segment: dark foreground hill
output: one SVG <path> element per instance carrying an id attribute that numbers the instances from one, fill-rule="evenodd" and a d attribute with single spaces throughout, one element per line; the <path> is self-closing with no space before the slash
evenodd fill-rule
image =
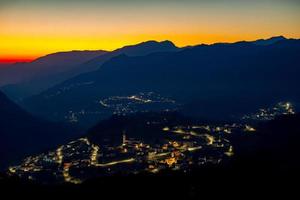
<path id="1" fill-rule="evenodd" d="M 49 148 L 53 148 L 57 145 L 66 141 L 71 138 L 75 137 L 78 132 L 78 130 L 62 124 L 48 122 L 44 120 L 36 118 L 20 108 L 20 107 L 8 99 L 4 94 L 0 92 L 0 168 L 4 167 L 26 156 L 41 152 Z"/>
<path id="2" fill-rule="evenodd" d="M 296 177 L 300 175 L 297 171 L 300 169 L 300 162 L 297 158 L 300 152 L 298 147 L 300 139 L 300 128 L 298 124 L 300 123 L 300 114 L 295 114 L 297 115 L 282 116 L 272 121 L 261 124 L 256 134 L 243 139 L 238 137 L 235 138 L 234 145 L 237 146 L 237 162 L 234 166 L 243 168 L 248 170 L 249 173 L 254 172 L 259 172 L 262 174 L 285 175 L 294 176 Z"/>

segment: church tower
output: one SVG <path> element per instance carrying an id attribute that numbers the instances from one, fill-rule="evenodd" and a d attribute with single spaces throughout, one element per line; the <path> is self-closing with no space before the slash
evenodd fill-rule
<path id="1" fill-rule="evenodd" d="M 124 133 L 123 131 L 122 140 L 122 145 L 125 146 L 127 142 L 126 137 L 125 131 Z"/>

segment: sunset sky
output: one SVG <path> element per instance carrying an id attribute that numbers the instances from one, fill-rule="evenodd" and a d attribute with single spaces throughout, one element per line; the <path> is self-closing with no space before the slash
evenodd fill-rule
<path id="1" fill-rule="evenodd" d="M 149 40 L 170 40 L 179 46 L 191 45 L 203 43 L 230 42 L 241 40 L 252 40 L 274 36 L 283 35 L 289 38 L 300 38 L 300 0 L 178 0 L 106 0 L 50 0 L 0 0 L 0 62 L 28 61 L 52 52 L 74 50 L 94 50 L 98 49 L 111 50 L 127 45 Z"/>

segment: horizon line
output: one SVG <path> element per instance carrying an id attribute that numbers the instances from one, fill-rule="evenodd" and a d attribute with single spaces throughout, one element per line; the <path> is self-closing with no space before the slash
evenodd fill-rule
<path id="1" fill-rule="evenodd" d="M 269 36 L 265 38 L 259 38 L 252 40 L 238 40 L 233 42 L 223 41 L 211 43 L 199 43 L 194 45 L 190 45 L 178 46 L 173 41 L 168 39 L 164 40 L 155 40 L 151 39 L 136 43 L 123 45 L 119 47 L 112 50 L 101 49 L 94 49 L 96 50 L 90 49 L 76 49 L 63 51 L 59 51 L 45 54 L 37 56 L 33 56 L 24 57 L 26 56 L 4 58 L 0 58 L 0 65 L 11 65 L 21 63 L 30 63 L 35 61 L 46 56 L 59 53 L 78 52 L 91 51 L 95 52 L 97 51 L 101 51 L 112 52 L 125 47 L 133 46 L 149 42 L 158 42 L 156 43 L 168 42 L 166 41 L 173 43 L 177 48 L 196 47 L 194 46 L 205 45 L 226 44 L 232 44 L 242 42 L 254 42 L 260 40 L 267 40 L 272 38 L 281 37 L 285 38 L 286 39 L 300 39 L 298 38 L 289 38 L 283 35 L 278 35 L 276 36 Z"/>

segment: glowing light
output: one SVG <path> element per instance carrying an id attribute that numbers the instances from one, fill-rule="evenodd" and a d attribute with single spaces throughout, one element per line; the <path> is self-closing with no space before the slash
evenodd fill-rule
<path id="1" fill-rule="evenodd" d="M 198 146 L 196 147 L 189 147 L 188 150 L 189 151 L 191 152 L 202 149 L 202 146 Z"/>
<path id="2" fill-rule="evenodd" d="M 166 156 L 170 154 L 170 152 L 161 153 L 157 154 L 158 153 L 152 153 L 152 152 L 148 154 L 148 160 L 153 160 L 158 159 L 162 157 Z"/>
<path id="3" fill-rule="evenodd" d="M 70 176 L 69 172 L 69 168 L 72 166 L 71 163 L 64 163 L 63 172 L 62 171 L 65 182 L 73 183 L 74 184 L 79 184 L 83 182 L 81 180 Z"/>
<path id="4" fill-rule="evenodd" d="M 254 132 L 257 130 L 249 125 L 246 125 L 244 131 L 250 132 Z"/>
<path id="5" fill-rule="evenodd" d="M 165 162 L 169 167 L 173 167 L 171 166 L 174 165 L 176 162 L 177 164 L 177 159 L 174 157 L 170 157 L 172 158 L 167 158 L 165 161 Z"/>
<path id="6" fill-rule="evenodd" d="M 56 151 L 56 161 L 58 164 L 62 164 L 63 160 L 63 156 L 62 149 L 63 151 L 63 146 L 59 147 Z"/>
<path id="7" fill-rule="evenodd" d="M 206 138 L 208 142 L 207 141 L 207 145 L 211 145 L 215 142 L 215 138 L 212 136 L 208 134 L 205 134 Z"/>
<path id="8" fill-rule="evenodd" d="M 135 161 L 135 160 L 134 158 L 130 158 L 128 159 L 122 160 L 110 162 L 108 163 L 100 163 L 95 166 L 99 167 L 106 167 L 115 165 L 125 163 L 130 163 Z"/>
<path id="9" fill-rule="evenodd" d="M 169 131 L 171 129 L 169 127 L 165 127 L 161 130 L 165 131 Z"/>
<path id="10" fill-rule="evenodd" d="M 99 147 L 96 145 L 92 145 L 92 150 L 90 159 L 91 165 L 97 166 L 98 162 L 98 157 Z"/>
<path id="11" fill-rule="evenodd" d="M 14 167 L 9 167 L 9 172 L 12 173 L 16 173 L 16 168 Z"/>
<path id="12" fill-rule="evenodd" d="M 228 155 L 226 156 L 230 157 L 234 155 L 233 149 L 233 146 L 230 146 L 228 151 L 223 154 Z"/>
<path id="13" fill-rule="evenodd" d="M 186 132 L 185 131 L 181 129 L 176 129 L 178 130 L 174 130 L 173 132 L 179 134 L 185 134 Z"/>
<path id="14" fill-rule="evenodd" d="M 231 129 L 229 129 L 225 128 L 224 131 L 224 132 L 229 134 L 232 133 Z"/>

